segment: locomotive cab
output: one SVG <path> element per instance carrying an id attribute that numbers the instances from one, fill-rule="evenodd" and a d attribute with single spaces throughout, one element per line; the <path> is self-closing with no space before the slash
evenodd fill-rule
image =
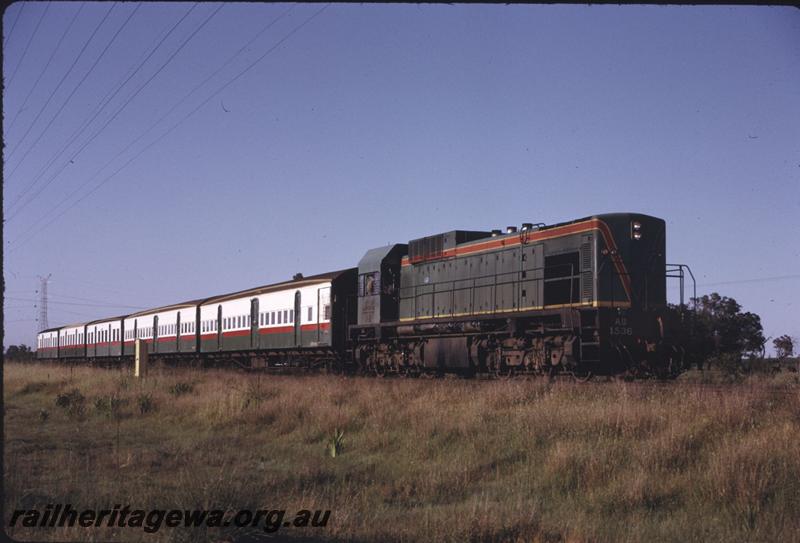
<path id="1" fill-rule="evenodd" d="M 383 322 L 394 321 L 398 319 L 399 305 L 399 288 L 401 259 L 407 252 L 408 245 L 403 244 L 394 244 L 369 250 L 359 262 L 358 267 L 358 282 L 357 287 L 358 309 L 357 321 L 359 326 L 378 325 Z"/>

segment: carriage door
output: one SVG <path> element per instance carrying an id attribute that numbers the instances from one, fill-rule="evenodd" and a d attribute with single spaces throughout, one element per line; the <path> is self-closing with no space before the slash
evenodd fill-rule
<path id="1" fill-rule="evenodd" d="M 323 287 L 318 289 L 317 298 L 317 318 L 316 327 L 317 333 L 316 342 L 324 344 L 330 344 L 330 332 L 332 328 L 332 322 L 327 323 L 327 329 L 323 329 L 324 325 L 323 320 L 331 318 L 331 310 L 330 306 L 331 292 L 331 287 Z"/>
<path id="2" fill-rule="evenodd" d="M 251 299 L 250 319 L 251 331 L 250 329 L 251 340 L 250 344 L 251 348 L 256 349 L 259 347 L 259 299 L 256 298 Z"/>
<path id="3" fill-rule="evenodd" d="M 299 347 L 302 343 L 301 330 L 301 292 L 297 290 L 294 297 L 294 341 L 295 339 L 294 345 Z"/>
<path id="4" fill-rule="evenodd" d="M 218 343 L 217 347 L 217 351 L 222 349 L 223 336 L 222 307 L 220 304 L 218 307 L 217 322 L 217 341 Z"/>
<path id="5" fill-rule="evenodd" d="M 179 353 L 181 350 L 181 312 L 180 309 L 177 313 L 176 332 L 175 330 L 176 336 L 176 349 Z"/>
<path id="6" fill-rule="evenodd" d="M 158 314 L 153 319 L 153 353 L 158 352 Z"/>

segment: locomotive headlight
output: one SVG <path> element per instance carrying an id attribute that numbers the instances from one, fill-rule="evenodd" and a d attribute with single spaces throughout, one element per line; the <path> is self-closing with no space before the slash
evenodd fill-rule
<path id="1" fill-rule="evenodd" d="M 640 240 L 642 236 L 642 227 L 641 223 L 637 221 L 633 221 L 631 224 L 631 235 L 632 239 L 636 240 Z"/>

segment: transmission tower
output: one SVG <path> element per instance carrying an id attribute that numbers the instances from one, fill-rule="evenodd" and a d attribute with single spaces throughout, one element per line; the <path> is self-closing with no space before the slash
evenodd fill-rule
<path id="1" fill-rule="evenodd" d="M 47 289 L 49 280 L 52 274 L 48 274 L 47 277 L 38 276 L 40 281 L 40 287 L 39 292 L 40 296 L 39 305 L 39 318 L 40 330 L 44 330 L 49 328 L 48 319 L 48 298 Z"/>

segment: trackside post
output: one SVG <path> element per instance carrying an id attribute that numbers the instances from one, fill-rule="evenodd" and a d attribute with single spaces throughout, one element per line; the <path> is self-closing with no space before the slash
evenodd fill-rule
<path id="1" fill-rule="evenodd" d="M 142 339 L 135 339 L 135 356 L 134 377 L 140 378 L 145 376 L 147 369 L 148 356 L 147 345 Z"/>

